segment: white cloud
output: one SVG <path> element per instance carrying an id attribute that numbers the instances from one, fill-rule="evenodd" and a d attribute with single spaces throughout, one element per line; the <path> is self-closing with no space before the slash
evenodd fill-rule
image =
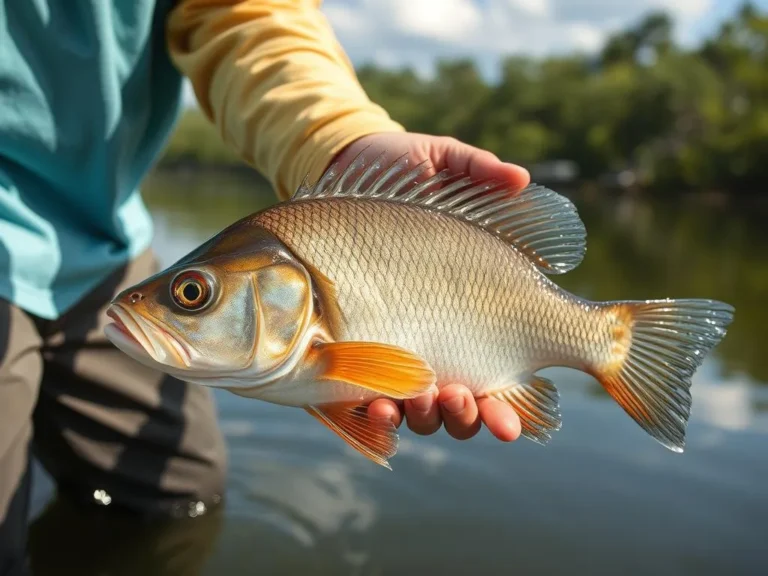
<path id="1" fill-rule="evenodd" d="M 585 22 L 575 22 L 568 27 L 568 35 L 572 42 L 575 49 L 584 52 L 591 53 L 600 48 L 604 41 L 605 33 L 597 27 Z"/>
<path id="2" fill-rule="evenodd" d="M 551 2 L 548 0 L 508 0 L 510 5 L 530 14 L 543 17 L 547 16 L 551 14 Z"/>
<path id="3" fill-rule="evenodd" d="M 481 21 L 481 16 L 479 11 L 472 0 L 389 0 L 389 4 L 392 9 L 393 21 L 395 27 L 407 33 L 435 39 L 450 41 L 457 37 L 476 33 L 476 28 Z"/>
<path id="4" fill-rule="evenodd" d="M 477 60 L 485 71 L 494 70 L 500 57 L 510 54 L 546 55 L 555 53 L 594 52 L 600 48 L 608 35 L 636 21 L 651 10 L 665 10 L 674 17 L 679 37 L 689 39 L 689 30 L 708 15 L 714 4 L 713 0 L 324 0 L 323 8 L 348 53 L 356 63 L 372 61 L 385 66 L 408 65 L 418 70 L 430 70 L 436 58 L 470 57 Z M 733 3 L 737 0 L 717 0 Z"/>

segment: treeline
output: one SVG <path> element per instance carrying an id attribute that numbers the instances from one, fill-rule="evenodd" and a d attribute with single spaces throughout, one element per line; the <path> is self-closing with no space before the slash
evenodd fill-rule
<path id="1" fill-rule="evenodd" d="M 734 193 L 761 192 L 768 179 L 768 16 L 748 4 L 700 46 L 690 50 L 674 44 L 672 20 L 664 13 L 651 14 L 632 27 L 609 38 L 599 54 L 538 59 L 511 57 L 502 62 L 498 81 L 488 83 L 471 60 L 440 62 L 433 78 L 423 79 L 410 69 L 385 70 L 369 65 L 358 69 L 359 78 L 370 96 L 411 131 L 450 135 L 498 154 L 500 158 L 530 167 L 548 160 L 569 160 L 577 165 L 579 181 L 597 181 L 612 174 L 629 171 L 640 187 L 659 190 L 718 190 Z M 211 133 L 211 128 L 198 112 L 189 112 L 181 121 L 163 160 L 166 165 L 185 159 L 203 163 L 231 164 L 239 161 Z"/>

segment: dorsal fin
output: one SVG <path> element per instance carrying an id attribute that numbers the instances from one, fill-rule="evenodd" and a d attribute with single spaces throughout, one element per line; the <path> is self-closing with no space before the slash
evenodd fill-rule
<path id="1" fill-rule="evenodd" d="M 406 203 L 447 214 L 476 226 L 500 238 L 523 253 L 542 271 L 549 274 L 559 274 L 574 269 L 582 260 L 586 250 L 586 230 L 572 201 L 544 187 L 532 184 L 513 196 L 508 185 L 502 182 L 474 180 L 463 174 L 453 175 L 446 169 L 427 178 L 432 169 L 427 161 L 412 167 L 406 155 L 385 164 L 386 152 L 373 159 L 369 158 L 366 148 L 342 171 L 337 164 L 331 165 L 313 186 L 304 181 L 291 201 L 337 197 L 360 197 Z"/>

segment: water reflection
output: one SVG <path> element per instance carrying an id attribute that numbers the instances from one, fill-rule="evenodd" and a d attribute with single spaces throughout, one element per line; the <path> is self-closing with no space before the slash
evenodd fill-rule
<path id="1" fill-rule="evenodd" d="M 230 477 L 222 529 L 166 537 L 150 528 L 114 528 L 138 557 L 146 549 L 154 559 L 179 557 L 176 574 L 195 574 L 183 571 L 185 553 L 203 565 L 203 574 L 503 574 L 680 575 L 760 574 L 768 561 L 764 530 L 768 509 L 768 457 L 768 357 L 763 353 L 768 315 L 762 297 L 768 294 L 766 207 L 597 195 L 574 198 L 588 230 L 588 256 L 579 268 L 555 280 L 567 289 L 593 299 L 703 297 L 723 299 L 736 307 L 736 317 L 727 337 L 697 373 L 692 390 L 694 400 L 686 453 L 674 455 L 653 441 L 586 375 L 561 368 L 546 371 L 562 392 L 563 429 L 546 449 L 526 441 L 504 445 L 484 431 L 470 442 L 458 442 L 442 433 L 422 439 L 403 429 L 393 473 L 370 464 L 302 411 L 251 401 L 219 391 L 215 393 L 230 452 Z M 233 221 L 275 201 L 270 191 L 257 182 L 163 175 L 151 178 L 145 192 L 156 222 L 155 248 L 166 266 Z M 86 557 L 84 543 L 91 539 L 101 549 L 114 520 L 78 517 L 65 507 L 37 526 L 38 549 L 53 546 L 50 561 Z M 133 565 L 134 574 L 152 574 L 152 567 Z M 84 537 L 66 545 L 62 533 L 69 538 L 81 530 Z M 126 552 L 115 557 L 139 563 Z M 81 569 L 76 574 L 112 573 Z"/>
<path id="2" fill-rule="evenodd" d="M 768 336 L 768 309 L 762 300 L 768 293 L 768 231 L 764 225 L 768 212 L 766 204 L 740 205 L 734 201 L 725 206 L 694 201 L 688 198 L 655 200 L 627 197 L 618 200 L 602 197 L 577 199 L 577 205 L 587 228 L 587 255 L 582 265 L 557 281 L 564 287 L 594 299 L 638 299 L 664 297 L 688 297 L 721 299 L 735 306 L 736 314 L 727 337 L 716 349 L 715 356 L 720 360 L 723 378 L 747 374 L 756 383 L 768 383 L 768 359 L 761 345 Z"/>
<path id="3" fill-rule="evenodd" d="M 224 517 L 223 505 L 216 506 L 195 517 L 160 521 L 143 520 L 123 511 L 75 503 L 63 495 L 58 495 L 31 526 L 29 543 L 30 567 L 34 576 L 59 576 L 71 574 L 81 576 L 155 576 L 193 576 L 201 573 L 215 548 Z"/>

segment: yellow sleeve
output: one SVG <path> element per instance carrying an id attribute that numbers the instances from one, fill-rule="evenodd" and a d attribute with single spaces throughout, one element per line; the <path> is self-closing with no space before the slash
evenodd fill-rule
<path id="1" fill-rule="evenodd" d="M 175 64 L 190 80 L 202 110 L 216 125 L 224 141 L 235 148 L 243 159 L 267 177 L 281 199 L 289 198 L 307 174 L 315 180 L 343 147 L 362 136 L 377 132 L 403 131 L 403 127 L 389 118 L 384 110 L 370 101 L 358 81 L 352 66 L 320 9 L 321 0 L 180 0 L 169 16 L 167 27 L 169 51 Z"/>

